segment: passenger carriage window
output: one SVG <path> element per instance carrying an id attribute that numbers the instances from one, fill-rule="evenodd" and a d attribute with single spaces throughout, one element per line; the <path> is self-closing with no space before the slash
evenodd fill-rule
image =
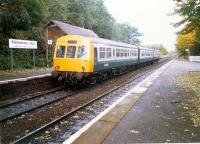
<path id="1" fill-rule="evenodd" d="M 58 46 L 57 49 L 56 57 L 59 58 L 63 58 L 64 56 L 65 50 L 65 46 Z"/>
<path id="2" fill-rule="evenodd" d="M 111 58 L 111 48 L 106 48 L 106 58 Z"/>
<path id="3" fill-rule="evenodd" d="M 74 58 L 75 57 L 76 47 L 77 46 L 68 46 L 67 49 L 66 58 Z"/>
<path id="4" fill-rule="evenodd" d="M 120 49 L 120 56 L 123 57 L 124 53 L 123 54 L 123 49 Z"/>
<path id="5" fill-rule="evenodd" d="M 113 49 L 113 57 L 115 57 L 115 49 Z"/>
<path id="6" fill-rule="evenodd" d="M 137 56 L 137 51 L 134 50 L 134 56 Z"/>
<path id="7" fill-rule="evenodd" d="M 116 52 L 116 56 L 119 57 L 120 57 L 120 49 L 117 49 Z"/>
<path id="8" fill-rule="evenodd" d="M 126 58 L 128 54 L 127 53 L 127 49 L 125 49 L 125 56 Z"/>
<path id="9" fill-rule="evenodd" d="M 100 58 L 101 59 L 105 58 L 105 48 L 100 47 L 100 56 L 99 54 Z"/>

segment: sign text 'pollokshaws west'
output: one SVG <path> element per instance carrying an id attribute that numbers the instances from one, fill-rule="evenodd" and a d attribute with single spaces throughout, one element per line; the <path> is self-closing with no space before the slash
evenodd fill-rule
<path id="1" fill-rule="evenodd" d="M 9 48 L 17 48 L 32 49 L 37 49 L 37 41 L 24 40 L 14 39 L 9 39 Z"/>

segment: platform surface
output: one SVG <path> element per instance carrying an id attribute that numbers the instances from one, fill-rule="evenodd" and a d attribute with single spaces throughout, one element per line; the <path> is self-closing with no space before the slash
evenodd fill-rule
<path id="1" fill-rule="evenodd" d="M 86 144 L 90 143 L 97 144 L 103 143 L 104 144 L 144 143 L 151 143 L 158 142 L 156 143 L 173 142 L 200 142 L 200 129 L 194 127 L 192 121 L 188 117 L 183 109 L 181 105 L 182 101 L 186 98 L 186 94 L 182 91 L 176 88 L 174 81 L 174 77 L 178 74 L 183 72 L 192 71 L 200 71 L 200 63 L 194 63 L 185 61 L 173 60 L 162 67 L 140 83 L 132 89 L 129 93 L 124 96 L 114 104 L 107 109 L 86 125 L 80 130 L 63 143 L 66 144 L 70 143 L 77 144 Z M 180 103 L 173 104 L 174 99 L 180 101 Z"/>
<path id="2" fill-rule="evenodd" d="M 40 77 L 43 77 L 51 75 L 52 69 L 50 68 L 46 68 L 44 69 L 35 69 L 31 70 L 17 71 L 12 72 L 0 71 L 0 84 L 3 83 L 7 83 L 7 82 L 19 80 L 19 82 L 21 78 L 22 80 L 28 78 L 28 79 Z"/>
<path id="3" fill-rule="evenodd" d="M 186 94 L 175 86 L 174 78 L 178 74 L 183 72 L 192 71 L 200 71 L 200 63 L 195 63 L 184 61 L 174 60 L 168 67 L 153 84 L 149 88 L 144 94 L 141 98 L 132 108 L 128 113 L 118 124 L 106 138 L 103 142 L 103 144 L 107 144 L 136 143 L 147 143 L 182 142 L 200 142 L 200 128 L 195 128 L 192 122 L 187 115 L 186 112 L 181 105 L 185 98 L 187 97 Z M 175 105 L 173 102 L 174 100 L 178 102 Z"/>

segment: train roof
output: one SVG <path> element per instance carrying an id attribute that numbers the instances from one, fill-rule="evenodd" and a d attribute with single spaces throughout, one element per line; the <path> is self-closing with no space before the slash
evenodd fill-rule
<path id="1" fill-rule="evenodd" d="M 90 38 L 93 43 L 102 44 L 113 46 L 121 47 L 134 48 L 139 48 L 137 46 L 125 43 L 121 42 L 119 42 L 115 41 L 102 38 L 100 38 L 90 37 Z"/>

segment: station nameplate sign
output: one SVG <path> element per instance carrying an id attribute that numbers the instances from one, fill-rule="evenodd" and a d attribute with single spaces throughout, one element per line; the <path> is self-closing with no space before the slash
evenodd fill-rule
<path id="1" fill-rule="evenodd" d="M 48 40 L 48 45 L 52 45 L 53 41 L 52 40 Z"/>
<path id="2" fill-rule="evenodd" d="M 14 39 L 9 39 L 9 48 L 15 48 L 30 49 L 37 49 L 37 41 L 24 40 Z"/>

